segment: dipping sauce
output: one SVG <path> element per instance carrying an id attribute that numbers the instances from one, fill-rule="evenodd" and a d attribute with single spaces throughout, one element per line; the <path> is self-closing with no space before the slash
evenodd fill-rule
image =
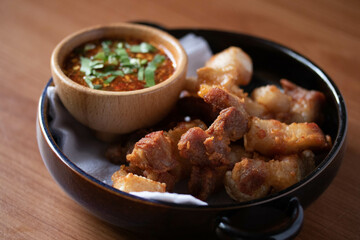
<path id="1" fill-rule="evenodd" d="M 74 49 L 66 58 L 63 65 L 63 70 L 66 76 L 80 84 L 95 89 L 111 91 L 129 91 L 141 89 L 153 86 L 166 80 L 174 73 L 174 64 L 161 48 L 157 48 L 149 43 L 134 39 L 123 40 L 103 39 L 84 44 Z"/>

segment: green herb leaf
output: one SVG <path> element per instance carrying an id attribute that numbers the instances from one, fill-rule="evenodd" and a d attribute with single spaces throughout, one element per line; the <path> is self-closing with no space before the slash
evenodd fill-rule
<path id="1" fill-rule="evenodd" d="M 90 75 L 91 73 L 92 68 L 91 64 L 91 60 L 89 58 L 81 57 L 80 58 L 81 66 L 80 71 L 81 71 L 85 73 L 85 75 Z"/>
<path id="2" fill-rule="evenodd" d="M 140 61 L 140 65 L 144 65 L 149 61 L 146 59 L 141 59 Z"/>
<path id="3" fill-rule="evenodd" d="M 95 70 L 93 70 L 92 73 L 92 75 L 96 77 L 96 78 L 100 78 L 105 77 L 110 75 L 112 73 L 108 72 L 104 71 L 105 72 L 99 72 Z"/>
<path id="4" fill-rule="evenodd" d="M 105 65 L 103 69 L 102 70 L 104 73 L 115 70 L 116 68 L 116 66 L 114 65 Z"/>
<path id="5" fill-rule="evenodd" d="M 150 87 L 155 85 L 155 70 L 157 70 L 153 67 L 149 66 L 145 68 L 145 79 L 146 83 L 145 87 Z"/>
<path id="6" fill-rule="evenodd" d="M 110 54 L 108 57 L 108 63 L 110 64 L 117 65 L 118 63 L 118 61 L 115 54 Z"/>
<path id="7" fill-rule="evenodd" d="M 132 68 L 127 67 L 123 67 L 125 68 L 122 68 L 122 70 L 124 74 L 128 74 L 133 73 L 133 72 Z"/>
<path id="8" fill-rule="evenodd" d="M 125 49 L 121 48 L 117 48 L 116 50 L 115 48 L 115 52 L 120 58 L 124 56 L 128 57 L 127 51 Z"/>
<path id="9" fill-rule="evenodd" d="M 157 54 L 156 56 L 155 54 L 155 56 L 151 62 L 155 64 L 157 65 L 155 66 L 158 66 L 165 61 L 165 56 Z"/>
<path id="10" fill-rule="evenodd" d="M 104 53 L 107 55 L 109 55 L 111 51 L 110 48 L 111 43 L 112 45 L 112 41 L 106 40 L 108 41 L 104 41 L 101 43 Z"/>
<path id="11" fill-rule="evenodd" d="M 141 64 L 140 63 L 140 59 L 136 58 L 130 58 L 130 64 L 135 68 L 139 68 Z"/>
<path id="12" fill-rule="evenodd" d="M 86 44 L 84 48 L 84 51 L 88 51 L 96 48 L 96 45 L 91 43 L 87 44 Z"/>
<path id="13" fill-rule="evenodd" d="M 133 45 L 130 47 L 130 51 L 134 53 L 139 53 L 140 51 L 140 45 Z"/>
<path id="14" fill-rule="evenodd" d="M 103 86 L 100 84 L 94 84 L 93 87 L 95 89 L 101 89 Z"/>
<path id="15" fill-rule="evenodd" d="M 115 52 L 119 58 L 122 66 L 130 67 L 131 66 L 130 64 L 130 60 L 126 50 L 125 49 L 121 49 L 117 48 L 116 50 L 115 48 Z"/>
<path id="16" fill-rule="evenodd" d="M 120 49 L 124 47 L 124 46 L 123 42 L 119 42 L 117 45 L 117 48 L 121 48 Z"/>
<path id="17" fill-rule="evenodd" d="M 150 61 L 145 69 L 145 75 L 146 87 L 150 87 L 155 85 L 155 72 L 157 68 L 160 64 L 162 64 L 165 59 L 165 56 L 161 55 L 156 55 L 151 62 Z"/>
<path id="18" fill-rule="evenodd" d="M 104 83 L 108 84 L 112 82 L 116 77 L 117 76 L 111 76 L 107 78 L 104 82 Z"/>
<path id="19" fill-rule="evenodd" d="M 144 72 L 145 68 L 144 67 L 140 67 L 138 71 L 138 80 L 142 81 L 144 78 Z"/>
<path id="20" fill-rule="evenodd" d="M 99 51 L 93 58 L 95 59 L 99 59 L 105 61 L 106 60 L 106 56 L 104 52 L 103 51 Z"/>
<path id="21" fill-rule="evenodd" d="M 122 59 L 121 63 L 122 61 L 121 66 L 123 67 L 127 67 L 132 68 L 133 66 L 134 65 L 130 63 L 130 59 Z"/>
<path id="22" fill-rule="evenodd" d="M 133 45 L 130 47 L 130 51 L 136 53 L 147 53 L 156 51 L 156 48 L 152 45 L 148 43 L 144 42 L 143 42 L 139 45 Z"/>
<path id="23" fill-rule="evenodd" d="M 115 71 L 110 71 L 109 73 L 113 76 L 124 76 L 124 74 L 121 70 L 117 70 Z"/>
<path id="24" fill-rule="evenodd" d="M 84 79 L 87 84 L 90 88 L 94 89 L 94 85 L 92 84 L 92 80 L 96 77 L 88 76 L 84 76 Z"/>
<path id="25" fill-rule="evenodd" d="M 104 67 L 104 64 L 100 62 L 101 63 L 97 63 L 92 66 L 93 69 L 100 69 Z"/>
<path id="26" fill-rule="evenodd" d="M 148 43 L 144 42 L 143 41 L 140 45 L 141 51 L 142 53 L 151 52 L 155 52 L 157 49 L 152 45 Z"/>

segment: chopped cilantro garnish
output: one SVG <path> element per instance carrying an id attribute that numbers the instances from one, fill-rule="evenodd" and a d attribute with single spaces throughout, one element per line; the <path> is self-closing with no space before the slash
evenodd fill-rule
<path id="1" fill-rule="evenodd" d="M 134 45 L 130 46 L 130 51 L 136 53 L 144 53 L 155 52 L 156 50 L 156 48 L 150 44 L 145 42 L 142 42 L 142 43 L 138 45 Z"/>
<path id="2" fill-rule="evenodd" d="M 146 87 L 150 87 L 155 85 L 155 72 L 157 68 L 160 64 L 162 64 L 165 59 L 166 58 L 162 55 L 156 55 L 153 60 L 149 63 L 145 69 L 145 75 Z"/>
<path id="3" fill-rule="evenodd" d="M 118 66 L 112 65 L 105 65 L 103 69 L 101 70 L 105 73 L 108 72 L 113 71 L 118 68 L 116 67 Z"/>
<path id="4" fill-rule="evenodd" d="M 86 76 L 91 74 L 92 67 L 91 69 L 91 60 L 89 58 L 81 57 L 80 56 L 80 60 L 81 66 L 80 71 L 84 72 Z"/>
<path id="5" fill-rule="evenodd" d="M 157 54 L 151 62 L 157 65 L 158 66 L 165 60 L 165 56 Z"/>
<path id="6" fill-rule="evenodd" d="M 117 65 L 118 63 L 118 61 L 115 54 L 109 54 L 108 59 L 108 63 L 113 65 Z"/>
<path id="7" fill-rule="evenodd" d="M 117 70 L 115 71 L 110 71 L 109 73 L 113 76 L 124 76 L 124 74 L 121 70 Z"/>
<path id="8" fill-rule="evenodd" d="M 97 45 L 93 43 L 89 43 L 85 45 L 79 54 L 83 54 L 80 57 L 80 65 L 81 63 L 80 71 L 84 73 L 83 79 L 90 88 L 95 89 L 101 89 L 105 86 L 107 86 L 118 77 L 123 77 L 127 74 L 137 74 L 137 79 L 140 81 L 145 81 L 146 83 L 145 87 L 150 87 L 155 85 L 155 77 L 156 69 L 165 61 L 165 56 L 158 54 L 154 56 L 153 60 L 149 62 L 147 59 L 137 58 L 139 54 L 132 54 L 135 53 L 145 53 L 156 52 L 157 50 L 153 45 L 143 42 L 138 45 L 130 45 L 125 42 L 113 42 L 109 40 L 101 41 L 101 46 L 100 50 L 97 50 L 97 53 L 89 58 L 84 56 L 86 52 L 93 49 L 97 49 Z M 95 82 L 94 79 L 98 79 Z"/>
<path id="9" fill-rule="evenodd" d="M 115 52 L 119 57 L 126 56 L 128 57 L 128 55 L 125 49 L 121 48 L 117 48 L 116 50 L 115 48 Z"/>
<path id="10" fill-rule="evenodd" d="M 126 67 L 122 68 L 122 69 L 124 73 L 124 74 L 128 74 L 133 73 L 133 72 L 132 68 Z"/>
<path id="11" fill-rule="evenodd" d="M 107 78 L 104 82 L 106 84 L 108 84 L 112 82 L 117 76 L 111 76 Z"/>
<path id="12" fill-rule="evenodd" d="M 95 89 L 101 89 L 102 87 L 102 85 L 100 84 L 94 84 L 93 87 Z"/>
<path id="13" fill-rule="evenodd" d="M 95 59 L 99 59 L 105 61 L 106 60 L 106 56 L 104 52 L 103 51 L 99 51 L 93 58 Z"/>
<path id="14" fill-rule="evenodd" d="M 155 84 L 155 70 L 157 69 L 151 66 L 149 66 L 145 68 L 145 77 L 146 85 L 144 86 L 149 87 L 156 85 Z"/>
<path id="15" fill-rule="evenodd" d="M 92 80 L 96 77 L 85 76 L 84 79 L 87 84 L 90 88 L 94 89 L 94 85 L 92 84 Z"/>
<path id="16" fill-rule="evenodd" d="M 144 67 L 140 67 L 138 71 L 138 80 L 142 81 L 144 78 L 144 72 L 145 68 Z"/>
<path id="17" fill-rule="evenodd" d="M 96 45 L 91 43 L 87 44 L 86 44 L 84 48 L 84 51 L 88 51 L 96 48 Z"/>
<path id="18" fill-rule="evenodd" d="M 86 76 L 87 75 L 90 75 L 92 71 L 92 69 L 96 69 L 103 68 L 104 66 L 103 62 L 98 60 L 95 60 L 93 61 L 88 58 L 82 57 L 80 57 L 81 66 L 80 71 L 84 72 Z"/>
<path id="19" fill-rule="evenodd" d="M 141 63 L 140 65 L 140 59 L 136 58 L 130 58 L 130 63 L 133 67 L 138 68 L 140 68 Z"/>
<path id="20" fill-rule="evenodd" d="M 112 41 L 104 41 L 101 43 L 104 53 L 107 55 L 109 55 L 111 51 L 110 48 L 111 43 L 112 45 Z"/>
<path id="21" fill-rule="evenodd" d="M 141 59 L 140 61 L 140 65 L 144 65 L 149 61 L 146 59 Z"/>

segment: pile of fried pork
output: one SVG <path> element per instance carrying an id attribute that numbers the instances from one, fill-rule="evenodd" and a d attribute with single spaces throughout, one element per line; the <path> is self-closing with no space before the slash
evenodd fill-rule
<path id="1" fill-rule="evenodd" d="M 112 175 L 113 187 L 126 192 L 148 191 L 171 192 L 180 181 L 187 181 L 189 193 L 197 198 L 205 201 L 214 193 L 224 188 L 230 197 L 239 202 L 260 198 L 282 190 L 300 181 L 315 168 L 315 155 L 328 151 L 331 147 L 331 138 L 323 133 L 319 126 L 323 120 L 322 107 L 325 102 L 325 95 L 318 91 L 304 89 L 285 79 L 280 80 L 281 87 L 268 85 L 254 89 L 250 95 L 239 87 L 249 84 L 253 74 L 252 59 L 239 47 L 230 47 L 211 57 L 204 67 L 197 70 L 197 78 L 187 79 L 187 86 L 179 101 L 192 103 L 187 105 L 200 115 L 207 115 L 207 120 L 191 118 L 177 123 L 173 128 L 149 132 L 141 129 L 120 144 L 110 147 L 106 153 L 108 159 L 121 164 L 120 169 Z"/>

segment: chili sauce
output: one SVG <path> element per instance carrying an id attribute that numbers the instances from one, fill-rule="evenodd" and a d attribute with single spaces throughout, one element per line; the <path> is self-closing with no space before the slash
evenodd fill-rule
<path id="1" fill-rule="evenodd" d="M 129 91 L 141 89 L 153 86 L 166 80 L 174 73 L 174 65 L 170 58 L 165 54 L 164 50 L 157 48 L 149 43 L 138 40 L 131 39 L 126 41 L 110 39 L 102 39 L 84 44 L 74 49 L 66 58 L 63 65 L 63 70 L 66 75 L 75 82 L 88 87 L 95 89 L 110 91 Z"/>

